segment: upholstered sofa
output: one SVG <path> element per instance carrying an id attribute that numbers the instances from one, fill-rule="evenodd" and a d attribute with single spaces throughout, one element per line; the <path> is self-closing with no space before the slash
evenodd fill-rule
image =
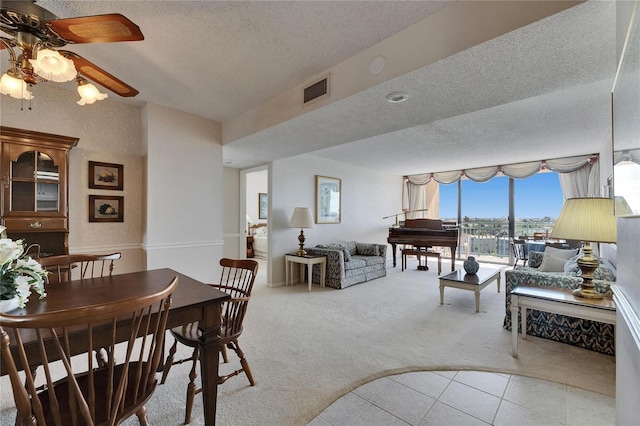
<path id="1" fill-rule="evenodd" d="M 386 276 L 386 244 L 362 243 L 354 241 L 327 244 L 305 249 L 310 254 L 327 256 L 325 285 L 337 289 L 341 289 L 378 278 Z M 320 265 L 314 265 L 312 278 L 314 283 L 320 283 Z"/>
<path id="2" fill-rule="evenodd" d="M 545 338 L 610 355 L 615 355 L 614 329 L 613 325 L 556 314 L 534 310 L 527 310 L 527 334 Z M 540 270 L 544 255 L 540 252 L 529 252 L 529 264 L 505 271 L 506 302 L 505 306 L 506 312 L 503 325 L 508 331 L 512 328 L 511 305 L 511 291 L 520 286 L 534 286 L 573 289 L 579 287 L 582 281 L 574 264 L 575 260 L 579 255 L 573 256 L 565 262 L 564 272 L 545 272 Z M 597 291 L 608 297 L 612 296 L 610 285 L 614 284 L 615 276 L 615 267 L 605 260 L 600 259 L 604 265 L 596 270 L 593 282 Z M 522 327 L 518 321 L 518 331 Z"/>

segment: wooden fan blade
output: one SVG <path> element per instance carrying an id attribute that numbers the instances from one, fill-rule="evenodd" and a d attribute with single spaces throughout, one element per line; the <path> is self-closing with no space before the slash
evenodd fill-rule
<path id="1" fill-rule="evenodd" d="M 67 58 L 73 61 L 77 71 L 81 75 L 106 88 L 123 97 L 135 97 L 139 92 L 114 76 L 87 60 L 73 52 L 62 50 L 58 50 L 58 52 Z"/>
<path id="2" fill-rule="evenodd" d="M 49 21 L 50 29 L 62 38 L 69 42 L 76 43 L 121 42 L 124 41 L 135 41 L 144 40 L 144 37 L 139 27 L 123 15 L 119 14 L 107 14 L 103 15 L 98 15 L 55 20 Z"/>

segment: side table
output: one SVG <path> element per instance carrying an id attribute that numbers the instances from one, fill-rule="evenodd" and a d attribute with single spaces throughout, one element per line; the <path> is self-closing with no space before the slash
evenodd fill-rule
<path id="1" fill-rule="evenodd" d="M 303 280 L 306 264 L 308 271 L 308 280 L 307 278 L 309 292 L 311 291 L 312 283 L 312 268 L 314 264 L 320 264 L 320 286 L 325 287 L 326 265 L 326 256 L 322 255 L 311 255 L 299 256 L 296 254 L 286 254 L 285 257 L 285 286 L 289 285 L 293 285 L 292 279 L 293 271 L 293 264 L 298 263 L 300 267 L 300 279 Z"/>
<path id="2" fill-rule="evenodd" d="M 616 308 L 613 299 L 606 297 L 599 299 L 587 299 L 574 296 L 570 289 L 518 286 L 511 292 L 512 348 L 512 354 L 514 358 L 518 358 L 518 314 L 520 310 L 522 339 L 526 341 L 527 321 L 527 310 L 531 309 L 611 324 L 616 325 Z"/>
<path id="3" fill-rule="evenodd" d="M 254 258 L 254 237 L 252 236 L 247 236 L 246 239 L 246 257 L 249 258 Z"/>

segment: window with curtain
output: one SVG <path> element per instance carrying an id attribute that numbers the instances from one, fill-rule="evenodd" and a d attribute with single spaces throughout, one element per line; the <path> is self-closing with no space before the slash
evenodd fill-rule
<path id="1" fill-rule="evenodd" d="M 509 178 L 505 176 L 496 176 L 484 182 L 463 179 L 461 183 L 462 189 L 462 219 L 460 225 L 461 240 L 460 245 L 460 257 L 465 258 L 469 255 L 477 255 L 494 256 L 496 262 L 506 262 L 509 255 L 509 224 L 508 220 L 509 208 Z M 540 172 L 527 178 L 515 179 L 514 196 L 515 224 L 515 236 L 531 235 L 535 232 L 550 232 L 564 202 L 562 190 L 558 173 L 552 172 Z M 439 192 L 440 218 L 447 220 L 458 220 L 458 183 L 439 184 Z"/>

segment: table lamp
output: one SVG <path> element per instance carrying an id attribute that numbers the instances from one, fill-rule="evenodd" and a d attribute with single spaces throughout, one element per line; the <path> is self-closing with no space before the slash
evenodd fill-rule
<path id="1" fill-rule="evenodd" d="M 293 228 L 301 228 L 300 234 L 298 237 L 299 245 L 299 249 L 297 253 L 298 256 L 305 256 L 306 252 L 304 248 L 305 237 L 303 231 L 304 228 L 314 228 L 314 221 L 310 209 L 305 207 L 296 207 L 292 215 L 289 226 Z"/>
<path id="2" fill-rule="evenodd" d="M 593 283 L 594 271 L 599 267 L 599 260 L 592 255 L 591 242 L 598 242 L 615 243 L 617 238 L 616 218 L 613 213 L 613 200 L 609 198 L 569 198 L 565 203 L 551 233 L 551 237 L 560 239 L 584 241 L 584 245 L 582 249 L 583 255 L 577 259 L 577 263 L 581 270 L 582 281 L 580 288 L 574 290 L 574 295 L 585 298 L 594 299 L 603 298 L 602 294 L 596 291 Z"/>

